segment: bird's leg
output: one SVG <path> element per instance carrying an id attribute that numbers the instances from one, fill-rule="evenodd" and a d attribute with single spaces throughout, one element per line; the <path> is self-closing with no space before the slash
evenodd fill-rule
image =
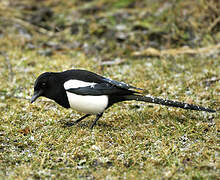
<path id="1" fill-rule="evenodd" d="M 78 123 L 79 122 L 87 117 L 91 116 L 89 115 L 91 114 L 87 114 L 83 116 L 75 121 L 74 122 L 74 123 Z"/>
<path id="2" fill-rule="evenodd" d="M 67 126 L 72 126 L 76 124 L 87 117 L 91 116 L 89 115 L 91 114 L 87 114 L 83 116 L 75 121 L 71 122 L 67 122 L 66 125 Z"/>
<path id="3" fill-rule="evenodd" d="M 90 127 L 90 129 L 94 129 L 93 128 L 98 120 L 99 120 L 100 117 L 102 117 L 103 113 L 98 114 L 96 115 L 96 119 L 95 119 Z"/>

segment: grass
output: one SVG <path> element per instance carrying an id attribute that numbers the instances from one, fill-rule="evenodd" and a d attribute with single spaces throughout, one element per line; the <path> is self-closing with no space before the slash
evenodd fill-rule
<path id="1" fill-rule="evenodd" d="M 89 117 L 74 127 L 64 127 L 65 122 L 74 120 L 82 115 L 73 110 L 64 109 L 48 99 L 40 98 L 35 104 L 30 104 L 29 100 L 33 92 L 34 81 L 39 74 L 46 71 L 60 71 L 73 68 L 81 68 L 93 71 L 116 80 L 124 81 L 138 87 L 146 89 L 146 94 L 197 104 L 219 110 L 219 92 L 220 57 L 218 51 L 200 55 L 186 55 L 182 54 L 177 56 L 131 56 L 132 52 L 142 50 L 130 47 L 131 41 L 141 45 L 140 38 L 125 40 L 121 43 L 117 40 L 107 41 L 103 49 L 93 49 L 94 42 L 99 43 L 93 28 L 102 28 L 109 33 L 113 27 L 108 24 L 107 31 L 104 27 L 109 19 L 117 23 L 117 10 L 126 10 L 131 6 L 133 1 L 114 1 L 114 7 L 106 12 L 105 8 L 110 6 L 108 1 L 78 3 L 74 1 L 63 1 L 62 5 L 51 5 L 51 1 L 45 2 L 44 6 L 53 7 L 54 15 L 47 25 L 52 27 L 56 22 L 56 15 L 65 7 L 67 3 L 71 10 L 75 8 L 78 13 L 84 10 L 80 16 L 85 19 L 91 29 L 86 32 L 83 26 L 79 27 L 77 35 L 71 34 L 69 26 L 57 33 L 22 20 L 18 21 L 26 13 L 32 12 L 20 5 L 20 10 L 13 9 L 13 4 L 0 6 L 4 8 L 5 16 L 1 18 L 0 42 L 1 46 L 0 67 L 0 77 L 1 81 L 0 92 L 0 179 L 142 179 L 217 179 L 219 175 L 219 123 L 220 117 L 219 112 L 212 114 L 165 107 L 139 102 L 129 102 L 119 103 L 108 109 L 93 130 L 88 129 L 94 117 Z M 95 15 L 104 18 L 100 23 L 92 20 L 92 15 L 86 14 L 84 9 L 91 11 L 95 7 L 100 7 L 101 11 L 96 9 Z M 202 41 L 202 45 L 213 45 L 213 40 L 209 33 Z M 59 23 L 70 23 L 65 20 L 70 16 L 68 9 L 64 13 L 64 21 L 59 13 Z M 117 56 L 122 63 L 109 65 L 102 65 L 107 61 L 114 61 Z M 133 18 L 140 22 L 139 16 L 134 14 L 124 21 L 126 25 Z M 154 40 L 156 45 L 164 37 L 156 33 Z M 163 44 L 157 49 L 173 48 L 174 44 Z M 138 11 L 141 5 L 140 1 L 132 9 Z M 218 37 L 217 32 L 213 26 L 212 37 Z M 108 35 L 101 34 L 100 41 L 108 38 Z M 157 1 L 153 8 L 158 8 L 162 6 Z M 188 42 L 183 38 L 177 46 Z M 157 22 L 163 19 L 161 14 L 158 19 L 154 17 Z M 13 10 L 15 14 L 9 15 L 10 10 Z M 199 2 L 201 7 L 204 7 L 203 1 Z M 146 39 L 150 38 L 151 34 L 147 34 Z M 27 1 L 21 1 L 24 6 Z M 133 30 L 129 27 L 125 31 Z M 182 5 L 187 6 L 187 1 Z M 176 5 L 181 7 L 181 2 Z M 9 21 L 3 21 L 5 17 Z M 200 32 L 196 28 L 194 32 Z M 166 10 L 164 16 L 168 15 Z M 198 17 L 193 15 L 192 19 Z"/>

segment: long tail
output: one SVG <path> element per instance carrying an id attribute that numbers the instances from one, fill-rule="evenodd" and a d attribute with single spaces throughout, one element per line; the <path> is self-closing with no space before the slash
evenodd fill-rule
<path id="1" fill-rule="evenodd" d="M 125 100 L 132 100 L 141 101 L 157 104 L 168 106 L 181 108 L 186 109 L 201 111 L 211 112 L 212 113 L 216 112 L 215 110 L 211 109 L 196 105 L 180 102 L 177 101 L 167 100 L 155 97 L 148 96 L 134 95 L 128 95 L 124 96 Z"/>

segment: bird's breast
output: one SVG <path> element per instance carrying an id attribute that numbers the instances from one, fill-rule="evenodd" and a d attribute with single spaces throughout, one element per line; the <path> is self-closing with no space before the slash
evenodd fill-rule
<path id="1" fill-rule="evenodd" d="M 106 95 L 95 96 L 85 95 L 78 95 L 73 93 L 67 92 L 68 102 L 69 100 L 70 107 L 78 111 L 88 114 L 97 114 L 101 113 L 105 110 L 108 105 L 108 96 Z"/>

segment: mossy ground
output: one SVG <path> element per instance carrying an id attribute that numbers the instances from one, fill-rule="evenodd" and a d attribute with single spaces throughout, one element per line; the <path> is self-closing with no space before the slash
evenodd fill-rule
<path id="1" fill-rule="evenodd" d="M 77 119 L 82 115 L 72 110 L 66 110 L 48 99 L 42 98 L 33 104 L 28 101 L 33 93 L 33 84 L 38 75 L 46 71 L 61 71 L 73 68 L 80 68 L 90 70 L 113 79 L 123 81 L 138 87 L 146 89 L 145 94 L 197 104 L 219 110 L 220 78 L 220 34 L 219 5 L 218 1 L 154 1 L 150 0 L 142 1 L 124 0 L 116 1 L 112 0 L 90 1 L 27 1 L 0 1 L 0 82 L 0 179 L 141 179 L 219 179 L 219 144 L 220 118 L 219 111 L 214 114 L 165 107 L 139 102 L 128 102 L 120 103 L 108 109 L 93 130 L 88 129 L 94 117 L 89 118 L 72 127 L 64 127 L 65 123 Z M 167 54 L 160 56 L 148 52 L 149 48 L 162 50 L 182 48 L 184 46 L 194 49 L 194 53 Z M 210 46 L 216 47 L 206 52 L 196 54 L 196 49 Z"/>

